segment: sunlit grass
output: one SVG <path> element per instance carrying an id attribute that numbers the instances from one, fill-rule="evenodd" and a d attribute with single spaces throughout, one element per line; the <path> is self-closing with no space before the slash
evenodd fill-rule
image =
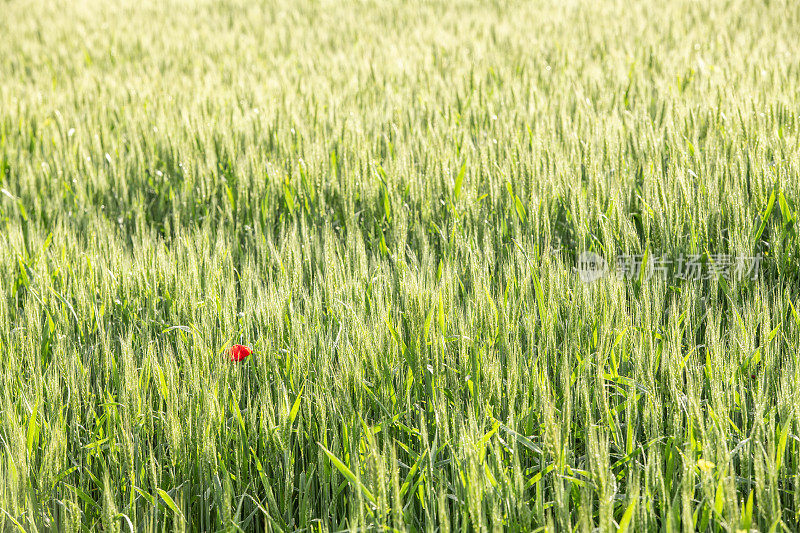
<path id="1" fill-rule="evenodd" d="M 276 3 L 180 1 L 46 2 L 3 1 L 0 46 L 0 520 L 0 530 L 410 530 L 793 531 L 800 528 L 800 285 L 798 233 L 800 8 L 790 2 L 500 2 L 322 2 Z M 759 279 L 604 278 L 587 285 L 579 280 L 575 259 L 585 249 L 612 260 L 624 254 L 697 255 L 708 265 L 715 254 L 762 257 Z M 254 355 L 234 364 L 226 351 L 233 343 L 250 346 Z"/>

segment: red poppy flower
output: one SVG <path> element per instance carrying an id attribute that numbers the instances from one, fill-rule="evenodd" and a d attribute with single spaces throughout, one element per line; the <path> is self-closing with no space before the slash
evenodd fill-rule
<path id="1" fill-rule="evenodd" d="M 236 362 L 240 362 L 247 358 L 247 357 L 251 355 L 252 351 L 249 347 L 242 345 L 237 344 L 232 346 L 229 350 L 230 360 Z"/>

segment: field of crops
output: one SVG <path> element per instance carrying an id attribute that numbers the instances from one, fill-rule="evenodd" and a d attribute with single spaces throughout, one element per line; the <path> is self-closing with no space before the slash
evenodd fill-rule
<path id="1" fill-rule="evenodd" d="M 800 523 L 800 5 L 788 0 L 634 1 L 418 1 L 0 0 L 0 531 L 629 531 L 798 531 Z"/>

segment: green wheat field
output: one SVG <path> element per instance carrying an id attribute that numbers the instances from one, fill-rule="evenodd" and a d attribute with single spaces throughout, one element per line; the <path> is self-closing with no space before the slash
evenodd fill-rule
<path id="1" fill-rule="evenodd" d="M 420 1 L 0 0 L 0 531 L 306 531 L 791 532 L 800 529 L 800 7 L 790 0 L 630 1 Z M 592 283 L 580 277 L 584 251 L 605 258 L 608 270 Z M 664 258 L 690 258 L 707 275 L 692 277 L 660 267 Z M 730 258 L 759 258 L 757 275 L 733 276 L 723 268 Z M 254 351 L 241 362 L 231 361 L 229 348 L 239 343 Z M 617 259 L 638 257 L 631 275 L 619 275 Z"/>

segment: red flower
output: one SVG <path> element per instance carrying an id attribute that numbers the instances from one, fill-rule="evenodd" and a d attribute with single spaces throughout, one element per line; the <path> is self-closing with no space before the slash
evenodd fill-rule
<path id="1" fill-rule="evenodd" d="M 236 362 L 240 362 L 247 358 L 247 357 L 251 355 L 252 351 L 249 347 L 242 345 L 237 344 L 232 346 L 229 350 L 230 360 Z"/>

